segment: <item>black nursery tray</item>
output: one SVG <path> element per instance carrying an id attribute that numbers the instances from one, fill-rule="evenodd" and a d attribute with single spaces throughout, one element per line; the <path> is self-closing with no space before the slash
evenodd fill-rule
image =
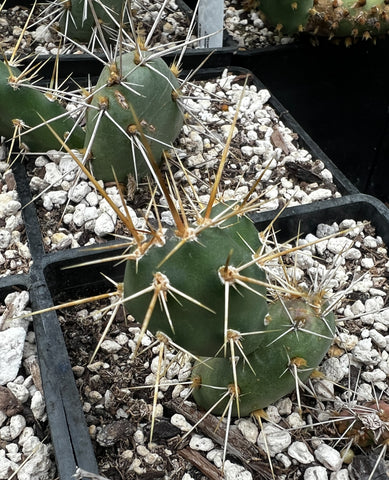
<path id="1" fill-rule="evenodd" d="M 41 364 L 44 366 L 43 375 L 49 375 L 46 385 L 46 395 L 48 406 L 53 405 L 60 406 L 60 416 L 56 407 L 49 414 L 52 436 L 55 445 L 57 437 L 67 445 L 61 447 L 61 454 L 56 456 L 61 472 L 61 480 L 70 480 L 75 465 L 88 465 L 89 470 L 96 472 L 94 455 L 90 448 L 85 423 L 80 417 L 80 407 L 77 393 L 72 376 L 58 322 L 55 314 L 51 314 L 41 320 L 44 327 L 37 339 L 40 349 Z M 42 287 L 41 292 L 48 296 L 40 298 L 41 304 L 46 305 L 57 302 L 105 292 L 112 289 L 112 285 L 101 273 L 118 281 L 122 280 L 124 264 L 117 265 L 117 262 L 99 263 L 95 265 L 79 265 L 92 261 L 100 260 L 104 253 L 84 248 L 47 255 L 41 265 L 43 277 L 48 287 Z M 340 222 L 345 219 L 368 220 L 385 242 L 389 242 L 389 210 L 379 201 L 367 195 L 358 194 L 333 200 L 329 200 L 314 204 L 291 208 L 281 214 L 275 225 L 280 240 L 287 240 L 296 235 L 298 230 L 302 233 L 315 232 L 316 226 L 320 223 Z M 251 216 L 258 230 L 263 230 L 275 216 L 270 212 Z M 75 461 L 69 461 L 62 449 L 71 445 Z M 52 331 L 55 337 L 51 338 Z M 49 326 L 51 330 L 45 330 Z"/>
<path id="2" fill-rule="evenodd" d="M 65 345 L 57 314 L 53 311 L 34 316 L 34 326 L 52 441 L 54 447 L 60 480 L 72 480 L 77 465 L 87 471 L 98 473 L 97 464 Z M 39 234 L 39 224 L 32 204 L 25 209 L 26 230 L 34 262 L 29 275 L 12 276 L 0 279 L 0 296 L 4 296 L 15 288 L 27 288 L 30 294 L 32 309 L 38 310 L 50 307 L 60 301 L 79 298 L 88 295 L 105 292 L 113 287 L 101 273 L 117 281 L 122 279 L 124 263 L 118 265 L 116 261 L 102 262 L 103 258 L 123 251 L 118 248 L 111 250 L 100 250 L 87 247 L 47 254 L 43 250 L 42 241 Z M 340 221 L 347 218 L 358 220 L 370 220 L 377 233 L 389 244 L 389 210 L 379 201 L 367 195 L 355 194 L 340 198 L 303 206 L 289 208 L 281 214 L 275 225 L 281 239 L 288 239 L 296 235 L 299 224 L 301 232 L 307 233 L 313 231 L 318 223 Z M 263 230 L 274 217 L 274 211 L 253 215 L 253 220 L 259 230 Z M 18 181 L 21 190 L 19 194 L 22 202 L 27 204 L 30 195 L 26 184 Z M 20 165 L 16 170 L 16 176 L 20 177 L 24 171 Z M 92 261 L 96 261 L 94 265 L 87 265 Z"/>

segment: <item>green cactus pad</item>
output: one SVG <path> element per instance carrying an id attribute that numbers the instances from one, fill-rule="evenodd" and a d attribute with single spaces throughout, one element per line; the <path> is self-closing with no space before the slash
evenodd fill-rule
<path id="1" fill-rule="evenodd" d="M 87 148 L 94 134 L 97 116 L 100 109 L 106 110 L 97 129 L 92 146 L 92 169 L 96 178 L 106 181 L 115 181 L 113 169 L 119 181 L 126 183 L 129 174 L 139 178 L 149 173 L 149 168 L 141 152 L 124 132 L 140 141 L 140 135 L 137 124 L 139 124 L 143 134 L 147 138 L 154 160 L 160 165 L 162 152 L 177 136 L 183 124 L 183 115 L 174 97 L 180 87 L 177 79 L 166 64 L 160 57 L 139 65 L 136 60 L 136 53 L 131 52 L 116 60 L 116 64 L 104 67 L 97 83 L 91 105 L 87 112 L 85 149 Z M 116 125 L 109 119 L 108 115 L 115 120 Z"/>
<path id="2" fill-rule="evenodd" d="M 32 151 L 39 152 L 44 152 L 50 149 L 58 149 L 61 145 L 41 119 L 48 121 L 66 113 L 65 108 L 56 100 L 51 100 L 43 93 L 33 88 L 29 88 L 28 82 L 24 80 L 19 84 L 10 82 L 10 71 L 4 62 L 0 62 L 0 135 L 11 139 L 15 130 L 15 121 L 23 124 L 22 132 L 42 124 L 42 126 L 20 137 L 22 142 Z M 79 127 L 74 128 L 74 122 L 68 115 L 49 123 L 61 139 L 65 140 L 69 132 L 73 129 L 71 136 L 67 141 L 67 145 L 72 148 L 82 148 L 84 141 L 84 131 Z M 12 75 L 16 78 L 20 77 L 21 73 L 19 69 L 11 67 Z"/>
<path id="3" fill-rule="evenodd" d="M 289 34 L 297 33 L 303 30 L 308 20 L 309 12 L 313 5 L 313 0 L 259 0 L 259 9 L 266 24 L 279 28 L 282 33 Z"/>
<path id="4" fill-rule="evenodd" d="M 90 7 L 88 0 L 68 0 L 64 2 L 61 0 L 59 4 L 64 11 L 60 18 L 59 25 L 60 31 L 66 35 L 67 37 L 79 42 L 89 42 L 96 24 L 95 19 Z M 107 40 L 110 38 L 107 34 L 107 28 L 110 28 L 117 32 L 119 29 L 118 24 L 120 24 L 121 13 L 125 2 L 124 0 L 104 0 L 104 9 L 97 0 L 93 0 L 93 6 L 97 17 Z"/>
<path id="5" fill-rule="evenodd" d="M 328 314 L 324 320 L 316 307 L 312 306 L 311 299 L 300 299 L 277 301 L 269 307 L 269 322 L 266 328 L 266 333 L 261 338 L 261 344 L 247 359 L 255 374 L 241 356 L 236 366 L 239 394 L 239 415 L 248 416 L 252 411 L 263 408 L 276 401 L 296 388 L 296 380 L 292 373 L 295 365 L 300 381 L 305 382 L 322 360 L 331 345 L 335 331 L 335 319 L 333 314 Z M 194 368 L 193 373 L 196 385 L 201 385 L 193 390 L 193 396 L 197 404 L 207 410 L 214 405 L 234 382 L 230 358 L 205 359 L 205 364 L 197 363 Z M 220 403 L 212 413 L 216 414 L 222 414 L 230 396 L 226 400 Z M 233 408 L 234 417 L 238 414 L 236 403 Z"/>
<path id="6" fill-rule="evenodd" d="M 124 283 L 124 295 L 127 297 L 151 285 L 156 271 L 166 276 L 172 286 L 195 299 L 212 310 L 211 312 L 174 293 L 174 297 L 168 294 L 167 303 L 169 312 L 174 328 L 173 332 L 162 306 L 157 303 L 150 321 L 149 330 L 153 332 L 162 331 L 177 344 L 194 355 L 213 356 L 217 354 L 223 355 L 224 332 L 225 288 L 219 276 L 219 269 L 224 266 L 229 257 L 229 265 L 238 267 L 252 260 L 252 252 L 259 248 L 258 233 L 251 221 L 245 217 L 235 217 L 235 223 L 208 228 L 201 232 L 196 240 L 189 240 L 162 264 L 158 266 L 181 240 L 173 235 L 167 239 L 163 247 L 153 246 L 138 262 L 127 261 Z M 238 285 L 237 288 L 230 287 L 228 327 L 242 333 L 260 331 L 264 330 L 264 318 L 267 312 L 267 303 L 265 298 Z M 126 303 L 126 308 L 140 323 L 145 316 L 152 294 L 152 292 Z M 258 344 L 260 335 L 250 335 L 242 339 L 242 345 L 246 354 L 254 350 Z M 266 276 L 255 264 L 243 269 L 242 274 L 264 282 Z M 262 286 L 250 285 L 252 289 L 266 296 L 266 291 Z"/>

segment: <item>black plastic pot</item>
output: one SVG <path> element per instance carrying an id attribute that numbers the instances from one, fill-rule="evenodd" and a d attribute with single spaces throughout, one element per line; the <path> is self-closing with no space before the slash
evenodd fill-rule
<path id="1" fill-rule="evenodd" d="M 371 41 L 361 41 L 348 48 L 321 40 L 317 47 L 310 45 L 309 38 L 292 44 L 249 51 L 238 51 L 233 58 L 233 64 L 247 68 L 253 71 L 278 99 L 293 115 L 300 124 L 360 191 L 374 195 L 385 201 L 389 200 L 389 192 L 386 186 L 385 178 L 389 172 L 388 160 L 389 154 L 389 90 L 386 85 L 389 72 L 389 62 L 385 61 L 389 51 L 389 40 L 378 39 L 375 46 Z"/>

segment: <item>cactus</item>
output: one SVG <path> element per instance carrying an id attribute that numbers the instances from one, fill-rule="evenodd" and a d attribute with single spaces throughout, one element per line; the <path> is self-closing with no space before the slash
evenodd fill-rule
<path id="1" fill-rule="evenodd" d="M 276 2 L 271 0 L 258 0 L 256 4 L 265 22 L 281 31 L 282 33 L 293 34 L 304 31 L 320 36 L 337 37 L 362 37 L 366 39 L 375 36 L 387 33 L 389 29 L 389 5 L 388 0 L 280 0 Z"/>
<path id="2" fill-rule="evenodd" d="M 266 24 L 276 27 L 284 33 L 291 34 L 302 31 L 307 22 L 309 16 L 309 12 L 313 5 L 313 0 L 302 0 L 298 1 L 286 0 L 280 0 L 276 1 L 268 0 L 260 0 L 255 2 L 254 7 L 259 8 L 262 17 Z"/>
<path id="3" fill-rule="evenodd" d="M 300 381 L 305 382 L 319 364 L 328 350 L 332 342 L 335 328 L 335 320 L 332 313 L 324 316 L 324 309 L 320 297 L 316 298 L 306 297 L 278 300 L 269 306 L 269 314 L 267 325 L 255 351 L 248 355 L 246 359 L 240 357 L 235 367 L 237 382 L 236 386 L 231 363 L 236 359 L 224 358 L 201 359 L 194 367 L 194 384 L 193 397 L 200 406 L 206 409 L 212 408 L 221 398 L 221 392 L 230 390 L 231 395 L 239 395 L 239 406 L 234 407 L 232 414 L 245 416 L 254 411 L 265 407 L 294 390 Z M 213 413 L 222 415 L 228 400 L 218 404 Z"/>
<path id="4" fill-rule="evenodd" d="M 95 177 L 107 181 L 117 181 L 126 183 L 129 173 L 136 178 L 144 176 L 149 171 L 148 158 L 151 154 L 157 163 L 160 163 L 161 154 L 177 136 L 183 124 L 183 115 L 177 102 L 179 82 L 162 58 L 148 59 L 148 52 L 134 51 L 121 56 L 104 68 L 98 80 L 92 100 L 87 110 L 85 148 L 92 151 L 92 167 Z M 146 141 L 148 145 L 142 145 Z"/>
<path id="5" fill-rule="evenodd" d="M 124 284 L 124 294 L 126 298 L 154 283 L 168 282 L 168 286 L 161 292 L 166 301 L 166 308 L 155 308 L 151 317 L 149 327 L 153 332 L 161 331 L 181 347 L 195 355 L 222 355 L 226 330 L 224 313 L 225 309 L 225 289 L 222 270 L 227 261 L 229 267 L 243 265 L 252 261 L 252 253 L 260 247 L 257 230 L 247 217 L 237 217 L 232 224 L 228 225 L 228 208 L 226 208 L 227 219 L 203 230 L 192 239 L 187 241 L 172 255 L 164 261 L 167 256 L 177 248 L 182 240 L 179 236 L 170 235 L 163 246 L 154 246 L 137 262 L 127 261 Z M 248 332 L 262 331 L 264 327 L 264 319 L 267 313 L 266 292 L 264 287 L 254 285 L 253 291 L 241 289 L 231 290 L 229 297 L 229 311 L 228 328 Z M 137 318 L 143 318 L 146 313 L 147 302 L 141 297 L 127 302 L 127 309 Z M 266 282 L 265 273 L 254 264 L 244 269 L 242 274 L 262 282 Z M 250 352 L 255 349 L 257 342 L 256 334 L 245 339 L 245 351 Z M 197 303 L 168 289 L 172 287 L 178 289 Z M 220 208 L 220 205 L 213 209 L 213 217 Z M 167 297 L 169 290 L 172 295 Z"/>
<path id="6" fill-rule="evenodd" d="M 97 0 L 87 1 L 89 0 L 68 0 L 59 2 L 59 7 L 62 11 L 59 22 L 59 29 L 66 37 L 79 42 L 89 42 L 96 28 L 96 18 L 101 27 L 106 39 L 109 39 L 109 30 L 118 31 L 120 22 L 121 14 L 125 4 L 125 0 L 112 0 L 101 2 Z"/>
<path id="7" fill-rule="evenodd" d="M 32 88 L 30 83 L 26 80 L 25 75 L 17 67 L 12 67 L 5 62 L 0 62 L 0 135 L 9 138 L 15 138 L 21 133 L 20 140 L 29 150 L 37 152 L 46 151 L 50 149 L 58 149 L 60 145 L 58 141 L 49 130 L 43 121 L 50 121 L 51 126 L 68 146 L 72 148 L 81 148 L 84 140 L 84 132 L 69 116 L 64 108 L 56 99 L 45 94 L 36 89 Z"/>
<path id="8" fill-rule="evenodd" d="M 146 245 L 146 249 L 136 248 L 126 266 L 124 281 L 125 306 L 128 312 L 138 318 L 144 318 L 143 333 L 148 327 L 161 341 L 169 343 L 197 358 L 193 371 L 193 395 L 196 402 L 205 409 L 213 409 L 213 413 L 221 414 L 232 399 L 234 404 L 232 415 L 244 415 L 268 405 L 290 392 L 310 376 L 330 347 L 335 331 L 334 314 L 326 312 L 326 303 L 322 292 L 307 293 L 291 287 L 269 304 L 267 298 L 272 290 L 265 273 L 258 233 L 249 219 L 241 215 L 241 206 L 230 207 L 220 204 L 212 208 L 210 217 L 201 216 L 197 225 L 185 229 L 186 234 L 164 236 L 164 242 L 156 233 Z"/>

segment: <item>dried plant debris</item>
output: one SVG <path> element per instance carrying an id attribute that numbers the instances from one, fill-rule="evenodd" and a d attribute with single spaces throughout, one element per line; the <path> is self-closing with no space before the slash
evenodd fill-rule
<path id="1" fill-rule="evenodd" d="M 273 210 L 286 205 L 291 206 L 340 196 L 331 173 L 322 161 L 300 146 L 298 136 L 287 127 L 268 104 L 270 93 L 266 90 L 258 90 L 254 84 L 244 85 L 247 77 L 225 72 L 221 76 L 205 81 L 189 82 L 183 88 L 183 102 L 188 113 L 185 124 L 170 154 L 175 181 L 193 199 L 196 195 L 203 203 L 207 201 L 220 157 L 243 89 L 245 90 L 231 144 L 229 158 L 224 170 L 221 184 L 225 200 L 234 199 L 239 200 L 245 197 L 254 183 L 261 177 L 252 197 L 263 197 L 261 210 Z M 80 175 L 73 159 L 68 153 L 52 151 L 33 159 L 29 159 L 30 186 L 35 197 L 47 250 L 70 248 L 102 242 L 105 235 L 123 233 L 123 227 L 114 212 L 84 175 Z M 138 190 L 131 179 L 127 186 L 127 205 L 137 227 L 142 228 L 149 198 L 149 187 L 147 183 L 140 183 Z M 121 206 L 121 198 L 116 185 L 106 187 L 107 193 L 117 205 Z M 171 215 L 167 209 L 161 209 L 161 219 L 168 225 L 172 224 Z M 159 204 L 167 206 L 165 201 L 157 194 Z"/>
<path id="2" fill-rule="evenodd" d="M 368 472 L 366 478 L 377 479 L 385 471 L 386 445 L 389 433 L 388 402 L 389 346 L 387 297 L 389 264 L 386 247 L 368 223 L 345 220 L 339 224 L 318 225 L 316 232 L 299 238 L 298 243 L 307 247 L 286 256 L 285 265 L 288 276 L 304 287 L 318 282 L 325 285 L 331 302 L 342 301 L 337 307 L 337 331 L 333 345 L 318 370 L 295 392 L 247 418 L 232 419 L 226 442 L 228 420 L 206 415 L 191 402 L 191 358 L 167 348 L 161 364 L 159 342 L 149 333 L 141 338 L 142 353 L 133 358 L 141 330 L 138 321 L 120 309 L 92 363 L 91 354 L 99 343 L 113 309 L 100 304 L 62 311 L 60 317 L 73 367 L 100 466 L 100 474 L 112 480 L 142 476 L 162 477 L 165 471 L 170 478 L 204 478 L 200 472 L 205 468 L 209 478 L 221 478 L 223 467 L 225 477 L 293 479 L 336 478 L 354 479 L 356 470 Z M 312 241 L 345 229 L 349 230 L 346 236 L 334 237 L 314 245 Z M 156 381 L 158 385 L 157 403 L 154 398 Z M 155 425 L 149 423 L 154 409 Z"/>

